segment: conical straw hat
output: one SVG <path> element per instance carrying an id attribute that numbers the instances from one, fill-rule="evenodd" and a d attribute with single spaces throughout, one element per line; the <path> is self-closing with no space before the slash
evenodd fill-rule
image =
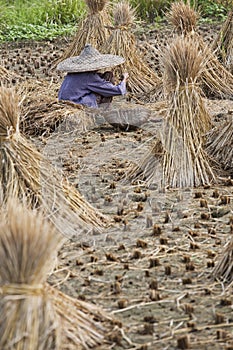
<path id="1" fill-rule="evenodd" d="M 90 45 L 91 44 L 86 44 L 80 55 L 68 58 L 58 64 L 57 69 L 61 71 L 70 72 L 81 72 L 94 71 L 102 69 L 116 66 L 124 63 L 125 59 L 120 56 L 109 54 L 102 54 L 97 50 Z"/>

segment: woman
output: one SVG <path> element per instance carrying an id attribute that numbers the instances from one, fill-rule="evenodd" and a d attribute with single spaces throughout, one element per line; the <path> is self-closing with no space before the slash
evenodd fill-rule
<path id="1" fill-rule="evenodd" d="M 126 94 L 126 82 L 128 78 L 128 73 L 124 73 L 122 81 L 118 85 L 114 85 L 112 72 L 107 72 L 103 74 L 98 73 L 98 70 L 116 66 L 122 64 L 125 60 L 120 56 L 105 54 L 101 54 L 89 44 L 87 44 L 79 56 L 72 57 L 65 60 L 58 64 L 57 69 L 68 73 L 63 81 L 58 95 L 58 99 L 61 100 L 71 101 L 75 103 L 84 105 L 89 107 L 98 108 L 99 104 L 111 102 L 112 96 L 122 95 Z"/>

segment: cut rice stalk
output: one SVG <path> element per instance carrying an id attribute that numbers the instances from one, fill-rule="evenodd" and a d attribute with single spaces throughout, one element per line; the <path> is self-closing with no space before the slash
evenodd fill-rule
<path id="1" fill-rule="evenodd" d="M 54 265 L 58 247 L 60 246 L 61 240 L 61 236 L 55 233 L 54 229 L 48 222 L 44 221 L 41 213 L 29 211 L 26 207 L 18 204 L 16 199 L 11 199 L 5 211 L 1 209 L 0 233 L 0 309 L 2 317 L 0 323 L 0 349 L 15 349 L 19 350 L 28 349 L 61 349 L 60 324 L 58 315 L 55 313 L 51 298 L 46 294 L 43 286 L 47 277 Z"/>
<path id="2" fill-rule="evenodd" d="M 94 226 L 104 226 L 109 220 L 102 214 L 90 205 L 80 193 L 69 182 L 64 181 L 63 177 L 42 155 L 33 144 L 20 134 L 19 129 L 19 114 L 17 97 L 14 90 L 2 87 L 0 90 L 0 154 L 1 161 L 0 182 L 0 193 L 5 202 L 13 195 L 21 199 L 25 197 L 32 206 L 37 205 L 42 206 L 46 214 L 58 227 L 58 228 L 69 236 L 76 234 L 81 225 Z"/>
<path id="3" fill-rule="evenodd" d="M 136 95 L 147 91 L 156 85 L 160 85 L 161 81 L 155 72 L 144 62 L 143 57 L 137 49 L 135 36 L 130 29 L 134 20 L 135 11 L 131 7 L 127 1 L 121 1 L 115 5 L 113 10 L 114 22 L 114 27 L 110 36 L 104 46 L 103 51 L 107 53 L 121 56 L 125 58 L 125 63 L 113 69 L 117 78 L 120 80 L 125 71 L 129 71 L 128 87 L 129 91 Z"/>
<path id="4" fill-rule="evenodd" d="M 216 39 L 213 44 L 212 49 L 223 64 L 232 74 L 233 72 L 233 10 L 230 10 L 227 17 Z"/>
<path id="5" fill-rule="evenodd" d="M 229 171 L 233 175 L 233 116 L 229 116 L 228 120 L 225 123 L 215 127 L 207 133 L 207 137 L 206 148 L 207 153 L 221 165 L 223 169 Z"/>
<path id="6" fill-rule="evenodd" d="M 212 274 L 214 277 L 219 279 L 224 282 L 231 283 L 233 280 L 233 240 L 231 239 L 226 246 L 223 252 L 219 258 L 219 260 L 216 264 L 212 272 Z"/>
<path id="7" fill-rule="evenodd" d="M 196 19 L 194 20 L 195 16 L 195 12 L 191 7 L 189 3 L 186 4 L 182 1 L 172 4 L 171 10 L 168 15 L 168 19 L 175 27 L 176 32 L 185 36 L 189 36 L 195 39 L 199 49 L 203 51 L 203 59 L 205 60 L 206 55 L 208 55 L 208 59 L 206 63 L 206 66 L 200 78 L 202 83 L 202 87 L 207 97 L 222 98 L 226 98 L 233 99 L 233 76 L 219 61 L 216 56 L 210 48 L 208 48 L 203 39 L 195 30 Z"/>
<path id="8" fill-rule="evenodd" d="M 86 44 L 90 44 L 99 51 L 103 53 L 103 46 L 107 39 L 109 35 L 109 31 L 108 27 L 112 26 L 109 14 L 107 9 L 108 7 L 108 1 L 104 0 L 85 0 L 88 7 L 88 14 L 78 25 L 77 31 L 71 43 L 67 48 L 63 54 L 62 57 L 55 61 L 52 66 L 52 69 L 55 69 L 58 63 L 67 58 L 79 55 L 84 48 Z"/>
<path id="9" fill-rule="evenodd" d="M 8 201 L 7 206 L 1 210 L 0 231 L 0 309 L 2 315 L 0 323 L 0 348 L 21 350 L 28 349 L 80 350 L 89 349 L 107 342 L 107 334 L 112 330 L 114 322 L 102 309 L 89 303 L 76 300 L 60 292 L 46 283 L 46 279 L 53 269 L 56 262 L 57 252 L 63 240 L 50 223 L 44 220 L 42 213 L 30 210 L 24 205 L 18 203 L 17 199 L 13 198 Z"/>
<path id="10" fill-rule="evenodd" d="M 78 128 L 80 131 L 85 130 L 94 124 L 93 119 L 89 110 L 83 106 L 67 101 L 58 101 L 57 98 L 59 88 L 57 84 L 45 82 L 45 81 L 31 80 L 19 85 L 21 86 L 17 89 L 22 101 L 21 106 L 22 115 L 20 127 L 24 134 L 32 136 L 49 136 L 51 132 L 53 132 L 64 122 L 69 122 L 73 121 L 74 127 Z M 50 93 L 48 96 L 48 89 Z"/>
<path id="11" fill-rule="evenodd" d="M 164 81 L 168 99 L 168 107 L 163 130 L 161 134 L 161 139 L 164 150 L 163 169 L 164 183 L 172 187 L 189 187 L 199 186 L 210 183 L 215 180 L 215 175 L 209 163 L 208 157 L 203 149 L 204 135 L 211 127 L 211 118 L 206 109 L 201 94 L 201 90 L 198 84 L 199 78 L 205 69 L 206 57 L 197 45 L 196 41 L 189 37 L 184 38 L 177 38 L 168 48 L 164 53 L 162 57 L 162 62 L 164 69 Z"/>
<path id="12" fill-rule="evenodd" d="M 152 149 L 141 163 L 139 168 L 134 169 L 136 178 L 141 173 L 151 181 L 156 173 L 153 168 L 158 168 L 158 155 L 162 165 L 162 182 L 163 186 L 176 187 L 191 187 L 209 184 L 216 181 L 216 176 L 210 164 L 210 160 L 203 148 L 204 140 L 204 135 L 211 127 L 211 118 L 206 109 L 201 95 L 201 91 L 198 81 L 205 67 L 205 61 L 203 61 L 203 53 L 196 44 L 196 41 L 189 37 L 177 38 L 167 49 L 162 56 L 162 65 L 164 69 L 163 81 L 167 99 L 167 107 L 163 126 L 158 136 L 158 139 Z M 133 173 L 131 170 L 131 179 Z"/>

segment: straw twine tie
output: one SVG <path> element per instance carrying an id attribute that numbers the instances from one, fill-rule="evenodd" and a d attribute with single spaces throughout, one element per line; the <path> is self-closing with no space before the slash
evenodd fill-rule
<path id="1" fill-rule="evenodd" d="M 12 295 L 24 297 L 31 296 L 42 296 L 44 293 L 44 286 L 41 284 L 36 285 L 18 284 L 6 284 L 8 285 L 4 285 L 0 286 L 0 294 L 5 295 Z"/>

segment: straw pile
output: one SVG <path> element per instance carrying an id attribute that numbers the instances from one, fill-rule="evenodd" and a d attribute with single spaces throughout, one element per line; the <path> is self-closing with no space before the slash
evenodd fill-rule
<path id="1" fill-rule="evenodd" d="M 2 317 L 0 323 L 0 349 L 28 349 L 34 350 L 54 349 L 88 349 L 104 342 L 104 334 L 108 329 L 101 322 L 110 320 L 100 308 L 90 304 L 81 302 L 67 296 L 46 284 L 47 277 L 51 273 L 55 263 L 58 249 L 61 244 L 61 238 L 48 221 L 43 220 L 43 215 L 37 211 L 30 211 L 23 205 L 19 205 L 15 199 L 8 203 L 6 210 L 1 212 L 0 228 L 0 308 Z"/>
<path id="2" fill-rule="evenodd" d="M 17 97 L 13 89 L 0 87 L 0 155 L 1 159 L 0 180 L 0 193 L 4 201 L 13 196 L 21 199 L 25 197 L 31 205 L 41 205 L 54 223 L 58 226 L 60 230 L 64 229 L 67 235 L 77 234 L 78 225 L 88 224 L 87 225 L 103 226 L 107 221 L 105 217 L 91 206 L 80 194 L 76 189 L 63 179 L 63 176 L 54 168 L 48 162 L 25 137 L 22 136 L 19 131 L 19 113 Z"/>
<path id="3" fill-rule="evenodd" d="M 202 148 L 204 143 L 203 134 L 209 130 L 211 126 L 211 120 L 210 116 L 205 108 L 198 81 L 205 67 L 205 62 L 203 59 L 203 51 L 198 49 L 197 42 L 189 38 L 177 38 L 164 53 L 162 59 L 162 63 L 164 67 L 164 73 L 165 91 L 167 92 L 168 104 L 167 115 L 161 140 L 165 151 L 163 162 L 163 173 L 165 183 L 172 187 L 193 187 L 211 183 L 215 178 L 207 156 Z"/>
<path id="4" fill-rule="evenodd" d="M 206 150 L 209 155 L 217 161 L 221 165 L 223 169 L 230 172 L 230 174 L 233 174 L 233 116 L 229 116 L 228 120 L 225 123 L 215 127 L 207 134 Z"/>
<path id="5" fill-rule="evenodd" d="M 207 97 L 224 98 L 233 98 L 233 75 L 221 64 L 216 56 L 212 51 L 204 42 L 203 38 L 195 31 L 195 27 L 197 16 L 194 11 L 190 6 L 190 4 L 186 4 L 182 1 L 172 4 L 171 9 L 167 16 L 168 20 L 175 26 L 176 33 L 195 38 L 199 48 L 205 56 L 203 58 L 208 56 L 205 69 L 204 69 L 200 78 L 202 83 L 202 87 Z"/>
<path id="6" fill-rule="evenodd" d="M 216 278 L 221 280 L 225 282 L 231 283 L 233 280 L 233 239 L 231 239 L 226 246 L 212 272 L 212 275 Z"/>
<path id="7" fill-rule="evenodd" d="M 23 206 L 13 205 L 13 200 L 10 206 L 8 205 L 7 211 L 1 213 L 0 228 L 0 308 L 2 317 L 0 323 L 0 349 L 59 349 L 61 340 L 59 338 L 59 320 L 54 311 L 52 305 L 52 301 L 45 292 L 43 285 L 53 266 L 60 239 L 59 235 L 54 233 L 53 228 L 46 222 L 42 222 L 42 215 L 34 212 L 30 212 Z"/>
<path id="8" fill-rule="evenodd" d="M 201 95 L 201 91 L 198 81 L 202 73 L 205 66 L 205 61 L 203 61 L 203 52 L 199 50 L 196 41 L 187 37 L 185 38 L 177 38 L 164 52 L 162 57 L 164 89 L 167 97 L 167 108 L 164 123 L 158 139 L 152 149 L 140 165 L 140 168 L 134 169 L 136 177 L 141 173 L 149 178 L 149 180 L 153 178 L 157 171 L 158 155 L 162 162 L 162 184 L 171 187 L 191 187 L 204 185 L 215 181 L 215 175 L 209 163 L 209 159 L 203 149 L 204 140 L 203 135 L 211 128 L 211 120 L 210 116 L 206 110 Z"/>
<path id="9" fill-rule="evenodd" d="M 125 63 L 113 69 L 117 78 L 120 79 L 125 70 L 129 72 L 128 86 L 128 90 L 134 94 L 141 93 L 141 94 L 151 89 L 156 85 L 161 85 L 161 80 L 156 74 L 144 61 L 143 57 L 137 49 L 135 37 L 131 30 L 135 17 L 135 9 L 133 9 L 127 1 L 121 1 L 115 5 L 113 9 L 114 27 L 111 34 L 103 48 L 103 52 L 116 55 L 119 55 L 125 58 Z"/>
<path id="10" fill-rule="evenodd" d="M 212 49 L 223 64 L 232 74 L 233 72 L 233 10 L 230 10 L 226 19 L 213 45 Z"/>
<path id="11" fill-rule="evenodd" d="M 18 92 L 22 100 L 21 106 L 22 114 L 22 120 L 20 124 L 20 130 L 22 130 L 24 134 L 32 136 L 48 136 L 64 121 L 73 119 L 76 126 L 80 131 L 85 129 L 89 126 L 93 124 L 93 120 L 89 115 L 87 109 L 80 105 L 67 101 L 59 102 L 57 98 L 59 86 L 51 82 L 34 80 L 30 80 L 25 82 L 18 87 Z"/>
<path id="12" fill-rule="evenodd" d="M 186 5 L 183 1 L 179 1 L 171 4 L 171 6 L 170 10 L 167 14 L 166 16 L 168 20 L 172 25 L 175 29 L 178 34 L 185 34 L 185 35 L 195 30 L 199 16 L 199 13 L 192 8 L 189 1 L 188 1 Z"/>
<path id="13" fill-rule="evenodd" d="M 102 53 L 102 46 L 106 41 L 109 35 L 109 31 L 107 28 L 111 23 L 106 7 L 108 6 L 108 0 L 85 0 L 88 7 L 88 13 L 86 17 L 79 23 L 77 31 L 72 42 L 69 46 L 65 51 L 62 56 L 59 60 L 55 62 L 54 66 L 58 64 L 61 61 L 69 57 L 78 56 L 84 48 L 85 44 L 89 43 L 98 50 Z"/>

